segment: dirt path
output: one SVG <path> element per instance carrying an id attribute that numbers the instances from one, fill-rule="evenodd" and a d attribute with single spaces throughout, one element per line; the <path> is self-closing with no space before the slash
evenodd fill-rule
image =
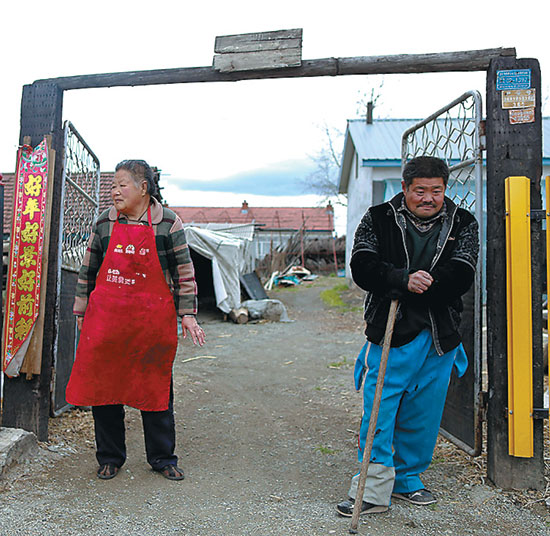
<path id="1" fill-rule="evenodd" d="M 360 312 L 329 309 L 319 300 L 320 291 L 342 281 L 326 278 L 310 286 L 272 292 L 272 297 L 283 299 L 294 322 L 235 325 L 211 316 L 201 319 L 209 340 L 201 350 L 182 340 L 174 368 L 178 453 L 187 478 L 182 482 L 168 482 L 146 465 L 139 411 L 127 411 L 128 460 L 119 477 L 107 482 L 96 479 L 91 414 L 77 411 L 53 423 L 51 443 L 42 446 L 40 458 L 0 484 L 0 535 L 163 535 L 176 534 L 205 535 L 302 535 L 347 534 L 350 520 L 337 517 L 333 506 L 346 495 L 350 475 L 356 470 L 356 434 L 361 413 L 361 398 L 352 388 L 351 367 L 362 341 Z M 439 504 L 420 508 L 396 502 L 387 514 L 361 520 L 360 534 L 397 535 L 476 534 L 489 535 L 546 535 L 550 520 L 544 510 L 515 506 L 513 496 L 479 483 L 481 479 L 465 480 L 466 468 L 452 446 L 443 443 L 425 477 L 426 484 L 438 494 Z M 212 356 L 189 361 L 183 360 L 200 356 Z"/>

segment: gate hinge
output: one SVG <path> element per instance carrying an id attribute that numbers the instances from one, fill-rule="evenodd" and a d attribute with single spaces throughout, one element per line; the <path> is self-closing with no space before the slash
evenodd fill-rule
<path id="1" fill-rule="evenodd" d="M 56 371 L 55 367 L 51 367 L 51 371 L 50 388 L 50 393 L 51 395 L 54 391 L 55 387 L 55 383 Z"/>
<path id="2" fill-rule="evenodd" d="M 480 391 L 479 393 L 480 409 L 480 418 L 483 422 L 487 420 L 487 413 L 489 394 L 487 391 Z"/>
<path id="3" fill-rule="evenodd" d="M 533 412 L 532 415 L 533 419 L 538 419 L 542 420 L 550 418 L 549 417 L 549 408 L 533 408 Z"/>
<path id="4" fill-rule="evenodd" d="M 479 131 L 480 141 L 480 147 L 481 151 L 483 151 L 487 149 L 486 144 L 486 122 L 485 120 L 481 120 L 479 125 L 480 127 Z"/>
<path id="5" fill-rule="evenodd" d="M 530 218 L 535 221 L 540 221 L 545 220 L 547 215 L 546 210 L 542 209 L 532 209 L 530 212 Z"/>

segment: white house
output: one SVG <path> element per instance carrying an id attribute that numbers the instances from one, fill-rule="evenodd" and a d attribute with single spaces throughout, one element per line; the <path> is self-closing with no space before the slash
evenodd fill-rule
<path id="1" fill-rule="evenodd" d="M 402 136 L 405 131 L 420 121 L 419 119 L 376 119 L 369 123 L 364 119 L 348 120 L 345 136 L 344 149 L 339 180 L 339 193 L 347 193 L 348 200 L 346 232 L 346 275 L 350 278 L 349 265 L 354 233 L 364 213 L 370 206 L 391 199 L 401 188 L 401 146 Z M 550 116 L 543 119 L 543 177 L 550 176 Z"/>

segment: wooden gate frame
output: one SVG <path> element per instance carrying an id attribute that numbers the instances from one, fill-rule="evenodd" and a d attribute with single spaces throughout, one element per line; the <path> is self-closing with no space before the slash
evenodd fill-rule
<path id="1" fill-rule="evenodd" d="M 34 432 L 41 441 L 47 441 L 54 342 L 55 341 L 59 255 L 50 254 L 59 250 L 63 149 L 62 112 L 64 90 L 122 86 L 157 85 L 180 83 L 222 82 L 259 79 L 294 78 L 353 75 L 483 71 L 494 73 L 495 65 L 515 65 L 524 62 L 536 62 L 538 68 L 537 60 L 516 60 L 516 48 L 497 48 L 491 49 L 443 53 L 315 59 L 300 61 L 300 66 L 228 72 L 220 72 L 211 67 L 198 67 L 98 74 L 44 79 L 23 87 L 19 144 L 29 135 L 33 146 L 37 145 L 45 135 L 52 134 L 52 147 L 57 153 L 54 175 L 51 228 L 49 247 L 48 279 L 45 297 L 47 315 L 44 326 L 41 374 L 31 377 L 5 378 L 2 422 L 4 426 L 21 428 Z M 532 475 L 528 487 L 541 487 L 542 473 L 542 425 L 535 432 L 539 445 L 534 459 L 518 461 L 503 453 L 489 441 L 489 477 L 497 483 L 500 477 L 507 478 L 513 487 L 522 487 L 526 472 Z M 494 338 L 490 326 L 489 367 L 502 378 L 506 378 L 506 350 L 498 353 L 498 359 L 494 358 L 496 339 L 501 337 L 505 345 L 506 337 L 497 329 Z M 495 409 L 491 420 L 491 399 L 489 405 L 489 431 L 498 428 L 497 420 L 503 416 Z M 523 168 L 511 171 L 507 175 L 529 175 L 516 159 L 510 169 Z M 493 135 L 497 132 L 496 121 L 488 112 L 487 129 Z M 499 157 L 497 143 L 488 143 L 489 154 L 494 159 Z M 495 101 L 488 77 L 488 111 L 492 111 L 489 104 Z M 501 390 L 499 404 L 506 400 L 506 387 L 494 385 Z M 504 261 L 492 262 L 491 256 L 488 260 L 490 266 L 505 266 Z M 499 302 L 501 318 L 506 304 Z M 499 469 L 501 458 L 506 460 L 505 468 Z M 488 208 L 497 220 L 503 212 L 496 213 Z M 540 89 L 536 89 L 537 95 L 540 111 Z M 540 88 L 540 69 L 538 69 L 538 83 Z M 540 278 L 537 286 L 533 290 L 540 289 Z M 495 443 L 503 440 L 499 435 Z M 540 174 L 533 179 L 540 181 Z"/>
<path id="2" fill-rule="evenodd" d="M 541 212 L 542 138 L 541 73 L 538 59 L 502 58 L 492 60 L 487 73 L 486 129 L 487 165 L 487 268 L 486 280 L 487 290 L 487 326 L 488 372 L 489 378 L 487 424 L 488 433 L 487 454 L 487 476 L 498 486 L 504 488 L 521 488 L 544 489 L 543 419 L 548 417 L 548 409 L 543 412 L 543 385 L 542 336 L 533 336 L 533 398 L 534 450 L 533 458 L 511 457 L 508 452 L 508 351 L 507 344 L 506 241 L 505 216 L 505 179 L 512 176 L 527 176 L 530 180 L 531 234 L 532 261 L 531 266 L 532 292 L 533 334 L 542 334 L 542 283 L 545 276 L 541 253 L 544 249 L 541 232 L 541 220 L 545 218 Z M 502 91 L 497 90 L 497 71 L 526 70 L 530 71 L 531 85 L 536 95 L 534 122 L 521 124 L 512 124 L 508 112 L 502 105 Z"/>

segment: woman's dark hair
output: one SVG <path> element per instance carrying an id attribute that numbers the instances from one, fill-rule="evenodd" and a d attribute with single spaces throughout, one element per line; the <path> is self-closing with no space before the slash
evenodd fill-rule
<path id="1" fill-rule="evenodd" d="M 445 185 L 447 185 L 449 174 L 449 169 L 446 163 L 442 159 L 430 156 L 420 156 L 410 160 L 405 166 L 403 170 L 403 179 L 407 187 L 411 185 L 414 178 L 434 178 L 441 177 L 443 180 Z"/>
<path id="2" fill-rule="evenodd" d="M 123 160 L 117 164 L 115 171 L 124 170 L 128 171 L 138 186 L 144 179 L 147 184 L 147 193 L 152 197 L 158 198 L 158 191 L 154 172 L 145 160 Z"/>

